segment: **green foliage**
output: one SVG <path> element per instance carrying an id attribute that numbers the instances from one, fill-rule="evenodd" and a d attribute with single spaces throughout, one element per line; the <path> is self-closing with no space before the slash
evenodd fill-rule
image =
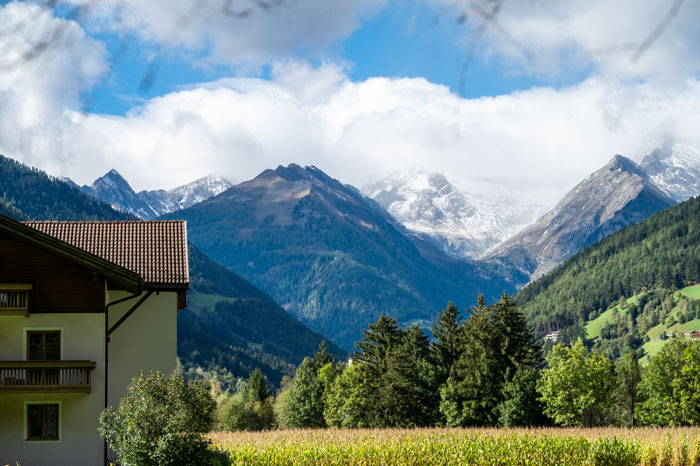
<path id="1" fill-rule="evenodd" d="M 117 410 L 110 407 L 103 411 L 100 417 L 100 434 L 108 443 L 118 456 L 121 464 L 128 466 L 199 464 L 208 464 L 209 460 L 208 448 L 210 443 L 203 434 L 208 433 L 213 424 L 215 403 L 210 394 L 208 384 L 200 380 L 191 380 L 185 385 L 183 378 L 175 370 L 170 376 L 154 371 L 147 378 L 141 373 L 133 379 Z"/>
<path id="2" fill-rule="evenodd" d="M 630 351 L 616 362 L 615 369 L 616 374 L 615 403 L 615 407 L 620 425 L 627 427 L 633 427 L 635 424 L 635 419 L 636 407 L 640 400 L 640 395 L 638 386 L 641 381 L 642 374 L 636 352 Z"/>
<path id="3" fill-rule="evenodd" d="M 613 365 L 607 357 L 598 353 L 589 353 L 580 338 L 572 347 L 568 348 L 560 344 L 555 346 L 547 357 L 548 369 L 543 370 L 537 389 L 542 395 L 541 399 L 545 406 L 545 413 L 553 419 L 557 424 L 565 426 L 598 426 L 604 424 L 609 413 L 614 376 Z"/>
<path id="4" fill-rule="evenodd" d="M 454 426 L 485 425 L 497 425 L 503 409 L 515 408 L 515 403 L 509 407 L 501 406 L 507 399 L 508 392 L 504 391 L 505 386 L 513 381 L 515 374 L 519 368 L 536 368 L 540 362 L 540 351 L 534 340 L 522 314 L 508 295 L 504 295 L 499 302 L 489 307 L 480 296 L 478 306 L 473 307 L 469 319 L 463 322 L 460 334 L 459 357 L 455 363 L 451 375 L 441 389 L 440 410 L 445 417 L 447 425 Z"/>
<path id="5" fill-rule="evenodd" d="M 514 427 L 525 426 L 529 427 L 546 425 L 549 422 L 543 414 L 544 408 L 539 398 L 540 394 L 537 391 L 537 385 L 540 375 L 538 368 L 530 368 L 523 366 L 519 366 L 514 375 L 512 380 L 504 384 L 503 393 L 505 399 L 498 405 L 497 410 L 499 414 L 499 425 L 506 427 Z"/>
<path id="6" fill-rule="evenodd" d="M 640 389 L 646 399 L 641 405 L 638 414 L 639 419 L 643 424 L 658 426 L 671 426 L 696 425 L 700 424 L 700 396 L 698 392 L 700 385 L 700 342 L 692 342 L 681 337 L 669 341 L 651 361 L 643 375 Z"/>
<path id="7" fill-rule="evenodd" d="M 607 308 L 624 296 L 634 296 L 647 290 L 672 290 L 700 282 L 700 198 L 695 198 L 658 213 L 639 224 L 628 226 L 587 249 L 583 250 L 565 262 L 552 272 L 526 287 L 516 295 L 516 300 L 540 336 L 552 329 L 567 329 L 587 320 L 591 314 Z M 640 345 L 643 333 L 637 330 L 643 321 L 634 315 L 631 333 L 626 322 L 620 322 L 621 327 L 608 329 L 615 335 L 627 334 L 628 341 L 621 341 L 614 352 L 615 358 Z M 665 319 L 669 309 L 664 309 L 664 316 L 653 316 L 648 313 L 643 319 Z M 575 341 L 564 332 L 564 343 Z M 646 303 L 638 303 L 638 308 L 644 310 Z"/>
<path id="8" fill-rule="evenodd" d="M 323 343 L 313 359 L 306 357 L 297 370 L 291 384 L 279 401 L 276 408 L 278 413 L 278 421 L 282 427 L 326 427 L 324 413 L 329 396 L 328 392 L 333 385 L 335 376 L 333 367 L 335 363 Z"/>

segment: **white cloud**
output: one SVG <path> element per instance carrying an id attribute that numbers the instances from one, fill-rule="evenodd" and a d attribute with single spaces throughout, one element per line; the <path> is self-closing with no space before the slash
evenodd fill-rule
<path id="1" fill-rule="evenodd" d="M 565 89 L 538 88 L 497 97 L 465 99 L 423 79 L 398 79 L 374 78 L 355 83 L 346 78 L 339 67 L 328 64 L 319 69 L 288 63 L 273 73 L 277 80 L 226 79 L 152 99 L 123 117 L 75 114 L 75 123 L 64 131 L 66 157 L 72 161 L 64 167 L 64 174 L 86 183 L 115 167 L 137 188 L 173 187 L 215 170 L 237 181 L 248 179 L 265 169 L 292 162 L 315 165 L 345 182 L 360 185 L 397 169 L 413 166 L 441 172 L 467 185 L 469 181 L 486 180 L 508 185 L 532 201 L 553 201 L 589 173 L 603 165 L 615 152 L 630 156 L 649 132 L 670 118 L 698 119 L 700 87 L 696 81 L 671 94 L 658 92 L 649 84 L 625 86 L 592 78 L 577 86 Z"/>
<path id="2" fill-rule="evenodd" d="M 99 29 L 108 29 L 137 34 L 141 39 L 170 47 L 180 47 L 190 51 L 206 53 L 208 62 L 252 66 L 256 67 L 269 61 L 299 49 L 322 51 L 329 44 L 352 33 L 358 26 L 359 20 L 384 6 L 388 0 L 350 0 L 334 1 L 300 0 L 229 1 L 157 0 L 103 0 L 97 3 L 92 0 L 64 0 L 64 3 L 84 6 L 89 26 Z M 249 13 L 245 18 L 233 17 L 225 12 Z M 270 8 L 261 8 L 262 3 Z"/>
<path id="3" fill-rule="evenodd" d="M 15 154 L 27 163 L 39 165 L 49 170 L 58 170 L 70 155 L 62 149 L 64 131 L 70 123 L 67 111 L 80 105 L 80 93 L 90 88 L 107 71 L 106 52 L 103 44 L 88 38 L 77 23 L 55 18 L 51 10 L 34 4 L 12 2 L 0 7 L 0 48 L 3 52 L 0 58 L 0 153 Z"/>
<path id="4" fill-rule="evenodd" d="M 589 65 L 601 76 L 627 79 L 652 79 L 676 85 L 689 77 L 695 77 L 700 70 L 700 49 L 696 46 L 700 41 L 700 3 L 686 0 L 668 26 L 639 59 L 634 61 L 634 46 L 643 43 L 656 28 L 675 2 L 670 0 L 633 1 L 629 0 L 569 0 L 565 1 L 505 1 L 498 17 L 498 23 L 518 44 L 533 55 L 525 57 L 507 36 L 491 26 L 484 38 L 482 45 L 486 55 L 495 54 L 506 57 L 519 71 L 537 75 L 556 75 L 574 70 L 585 71 Z M 425 0 L 440 6 L 448 5 L 457 9 L 466 8 L 470 15 L 469 25 L 471 29 L 481 20 L 468 6 L 474 2 L 458 0 Z M 476 4 L 487 6 L 490 2 L 477 0 Z M 631 44 L 631 48 L 619 47 Z"/>
<path id="5" fill-rule="evenodd" d="M 625 83 L 595 76 L 578 85 L 563 89 L 537 88 L 495 97 L 463 99 L 442 86 L 419 79 L 372 78 L 361 82 L 351 82 L 342 64 L 327 63 L 319 68 L 292 61 L 276 62 L 269 79 L 231 78 L 205 83 L 145 101 L 122 117 L 79 112 L 79 95 L 106 72 L 105 46 L 88 38 L 77 23 L 53 17 L 48 9 L 25 3 L 12 3 L 0 8 L 0 26 L 15 33 L 0 35 L 3 71 L 0 75 L 0 153 L 86 184 L 115 167 L 138 189 L 170 188 L 211 172 L 223 173 L 238 182 L 248 179 L 265 169 L 292 162 L 316 165 L 338 179 L 358 186 L 400 168 L 415 167 L 441 172 L 463 184 L 481 180 L 500 182 L 519 191 L 524 199 L 551 202 L 616 153 L 631 155 L 654 127 L 673 124 L 687 142 L 700 146 L 694 123 L 700 116 L 700 86 L 697 80 L 686 80 L 675 86 L 660 86 L 652 82 Z M 57 30 L 62 40 L 52 43 L 52 49 L 29 60 L 18 58 L 35 48 L 42 37 L 54 37 Z"/>

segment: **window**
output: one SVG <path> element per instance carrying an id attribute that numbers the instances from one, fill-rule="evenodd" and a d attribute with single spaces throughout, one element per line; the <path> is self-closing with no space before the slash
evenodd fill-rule
<path id="1" fill-rule="evenodd" d="M 61 359 L 61 330 L 28 330 L 26 333 L 26 359 L 29 361 L 56 361 Z M 60 384 L 60 369 L 29 369 L 26 371 L 27 383 L 31 385 L 56 385 Z"/>
<path id="2" fill-rule="evenodd" d="M 26 419 L 27 433 L 26 440 L 37 441 L 46 441 L 59 440 L 60 418 L 60 403 L 55 402 L 51 403 L 26 403 Z"/>
<path id="3" fill-rule="evenodd" d="M 61 332 L 58 330 L 52 330 L 50 331 L 27 331 L 27 353 L 26 351 L 27 360 L 39 360 L 43 361 L 52 360 L 61 360 Z"/>

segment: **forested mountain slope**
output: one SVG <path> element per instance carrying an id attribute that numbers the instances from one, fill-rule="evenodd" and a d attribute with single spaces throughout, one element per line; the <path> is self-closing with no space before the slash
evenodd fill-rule
<path id="1" fill-rule="evenodd" d="M 203 369 L 217 375 L 225 385 L 233 383 L 235 378 L 247 378 L 249 373 L 259 367 L 272 385 L 278 386 L 283 375 L 293 375 L 297 365 L 307 356 L 312 356 L 322 341 L 326 341 L 328 350 L 340 360 L 344 360 L 348 354 L 319 334 L 310 330 L 279 306 L 273 299 L 241 277 L 215 262 L 191 244 L 189 257 L 191 288 L 188 294 L 188 307 L 178 315 L 178 353 L 186 370 Z"/>
<path id="2" fill-rule="evenodd" d="M 473 304 L 480 292 L 493 301 L 504 291 L 513 291 L 514 285 L 497 266 L 451 258 L 430 242 L 412 235 L 375 202 L 367 198 L 354 188 L 329 177 L 316 167 L 303 167 L 293 164 L 273 170 L 266 170 L 253 180 L 238 185 L 200 204 L 164 217 L 187 220 L 190 240 L 212 258 L 245 277 L 266 292 L 303 322 L 349 350 L 362 335 L 360 330 L 383 314 L 398 318 L 402 324 L 415 323 L 428 327 L 436 313 L 450 300 L 462 305 Z"/>
<path id="3" fill-rule="evenodd" d="M 700 198 L 693 198 L 669 209 L 659 212 L 643 222 L 629 226 L 611 235 L 589 248 L 583 250 L 566 261 L 549 274 L 532 283 L 518 293 L 515 298 L 536 330 L 540 335 L 562 328 L 561 338 L 565 341 L 571 341 L 578 336 L 586 337 L 585 323 L 608 309 L 611 304 L 646 291 L 671 290 L 700 283 Z"/>

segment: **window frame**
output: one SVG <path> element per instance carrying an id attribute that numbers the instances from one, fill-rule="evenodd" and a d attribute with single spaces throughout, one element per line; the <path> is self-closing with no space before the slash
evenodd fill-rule
<path id="1" fill-rule="evenodd" d="M 22 329 L 23 333 L 22 337 L 23 339 L 23 346 L 22 350 L 23 356 L 23 360 L 28 361 L 29 352 L 28 349 L 29 341 L 28 336 L 28 332 L 58 332 L 60 340 L 59 344 L 60 348 L 60 360 L 64 360 L 64 327 L 25 327 Z"/>
<path id="2" fill-rule="evenodd" d="M 24 411 L 23 415 L 24 419 L 23 440 L 26 443 L 30 443 L 34 444 L 39 443 L 51 443 L 53 444 L 62 442 L 62 417 L 63 413 L 61 401 L 53 400 L 37 400 L 33 401 L 24 401 Z M 58 407 L 57 426 L 57 434 L 56 438 L 48 437 L 30 437 L 29 426 L 29 407 L 34 405 L 55 405 Z"/>

